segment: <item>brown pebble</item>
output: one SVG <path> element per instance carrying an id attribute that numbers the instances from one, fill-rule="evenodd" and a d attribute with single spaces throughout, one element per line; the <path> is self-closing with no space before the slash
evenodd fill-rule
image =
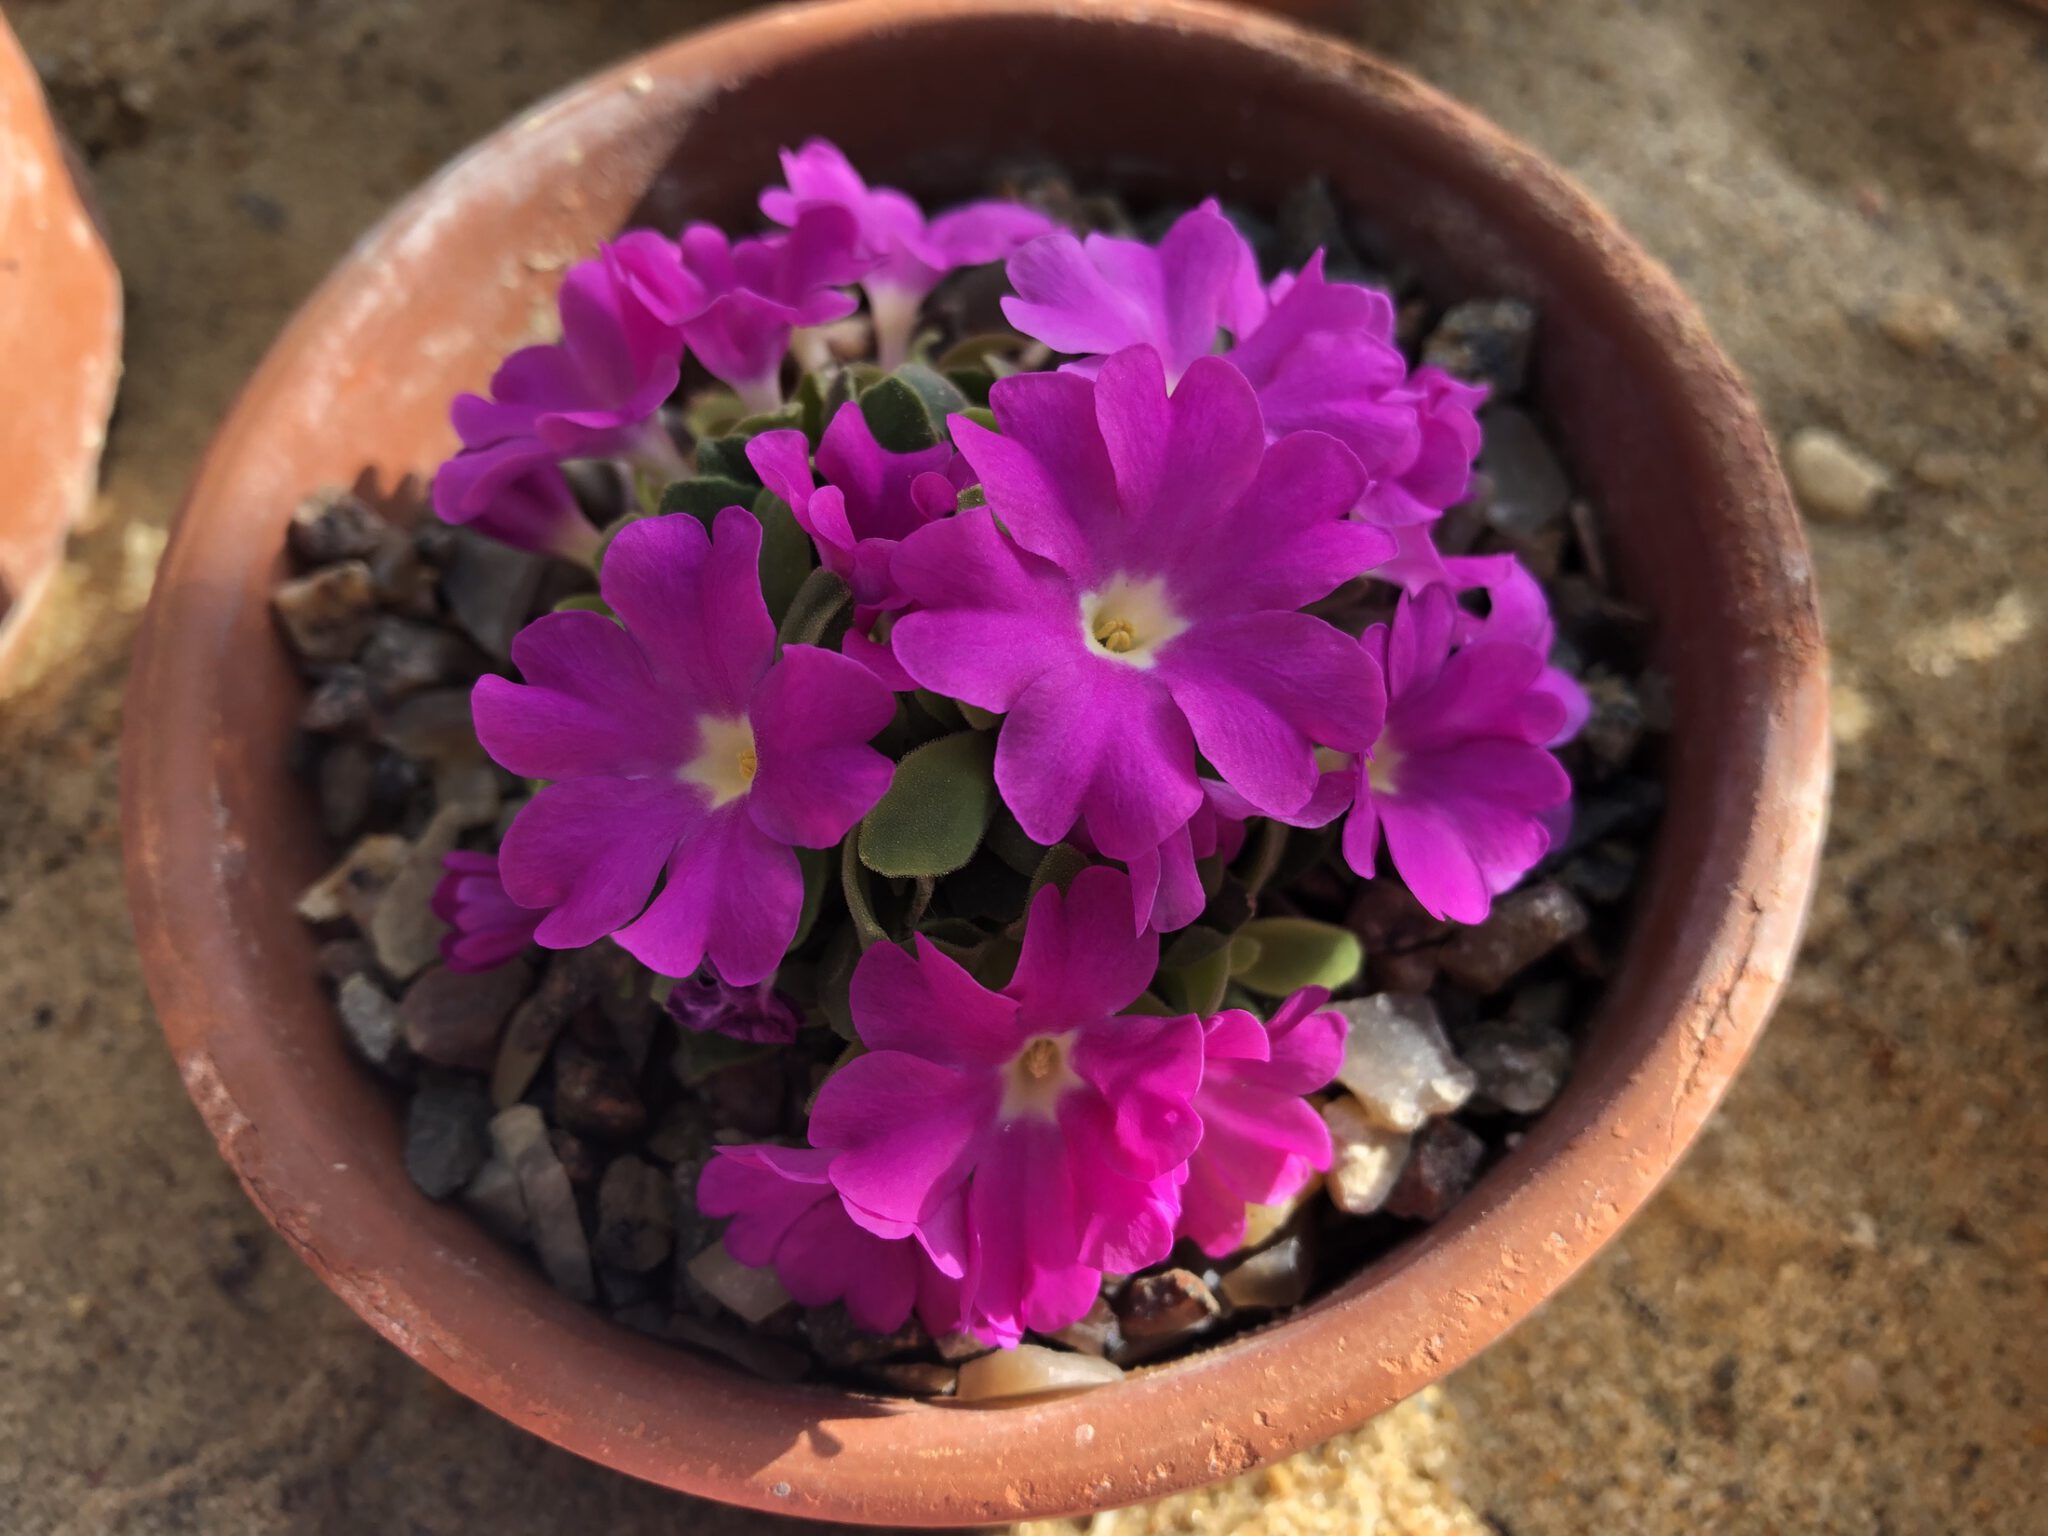
<path id="1" fill-rule="evenodd" d="M 555 1117 L 560 1125 L 578 1134 L 613 1143 L 635 1136 L 646 1124 L 646 1110 L 629 1063 L 614 1053 L 595 1050 L 571 1037 L 559 1043 L 553 1055 Z"/>
<path id="2" fill-rule="evenodd" d="M 287 528 L 287 546 L 301 568 L 321 567 L 352 559 L 367 559 L 393 532 L 389 524 L 371 507 L 350 493 L 329 490 L 307 498 L 296 507 Z"/>
<path id="3" fill-rule="evenodd" d="M 1185 1336 L 1204 1329 L 1221 1311 L 1221 1305 L 1200 1277 L 1185 1269 L 1170 1269 L 1159 1274 L 1135 1276 L 1116 1305 L 1116 1315 L 1127 1340 L 1148 1341 Z"/>
<path id="4" fill-rule="evenodd" d="M 1520 972 L 1585 930 L 1590 918 L 1582 903 L 1559 883 L 1547 882 L 1510 893 L 1495 901 L 1490 916 L 1480 925 L 1460 930 L 1443 948 L 1443 970 L 1454 982 L 1484 996 L 1500 990 Z"/>
<path id="5" fill-rule="evenodd" d="M 1383 1208 L 1388 1214 L 1412 1220 L 1434 1221 L 1445 1215 L 1472 1184 L 1485 1154 L 1485 1144 L 1480 1137 L 1453 1119 L 1432 1120 L 1414 1135 L 1408 1159 Z"/>
<path id="6" fill-rule="evenodd" d="M 369 566 L 359 560 L 349 560 L 280 584 L 272 597 L 273 610 L 290 646 L 304 662 L 342 662 L 352 658 L 368 637 L 375 619 L 375 598 Z"/>
<path id="7" fill-rule="evenodd" d="M 636 1274 L 654 1269 L 668 1259 L 674 1235 L 675 1216 L 672 1183 L 667 1173 L 631 1155 L 615 1159 L 603 1172 L 598 1192 L 598 1218 L 593 1252 L 600 1263 Z"/>
<path id="8" fill-rule="evenodd" d="M 512 1009 L 530 988 L 531 971 L 523 961 L 516 960 L 485 972 L 460 972 L 437 966 L 427 971 L 410 984 L 398 1007 L 407 1043 L 417 1055 L 439 1064 L 480 1072 L 488 1071 L 495 1057 L 499 1033 Z"/>

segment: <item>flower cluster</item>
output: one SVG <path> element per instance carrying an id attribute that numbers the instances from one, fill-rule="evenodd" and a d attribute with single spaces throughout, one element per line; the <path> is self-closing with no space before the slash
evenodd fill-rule
<path id="1" fill-rule="evenodd" d="M 473 698 L 477 737 L 498 765 L 538 783 L 497 855 L 453 854 L 439 899 L 451 966 L 488 967 L 533 942 L 561 950 L 611 939 L 664 978 L 677 1028 L 781 1050 L 838 1033 L 846 1048 L 809 1108 L 806 1144 L 721 1148 L 698 1192 L 739 1263 L 772 1267 L 799 1302 L 841 1301 L 862 1327 L 964 1329 L 1005 1345 L 1080 1318 L 1110 1275 L 1161 1262 L 1180 1239 L 1222 1256 L 1243 1242 L 1247 1208 L 1297 1193 L 1332 1154 L 1312 1098 L 1337 1072 L 1345 1024 L 1324 1002 L 1356 975 L 1356 943 L 1267 888 L 1288 852 L 1372 878 L 1386 865 L 1436 918 L 1471 924 L 1542 859 L 1569 820 L 1570 780 L 1555 753 L 1586 717 L 1585 695 L 1550 659 L 1554 631 L 1540 586 L 1511 555 L 1443 555 L 1432 531 L 1469 490 L 1485 392 L 1403 358 L 1386 294 L 1329 276 L 1321 257 L 1272 277 L 1214 202 L 1182 215 L 1156 243 L 1068 231 L 1021 203 L 978 202 L 933 216 L 817 141 L 785 156 L 763 234 L 629 232 L 564 277 L 560 341 L 519 351 L 452 413 L 462 446 L 434 483 L 442 518 L 597 570 L 596 591 L 531 624 Z M 927 300 L 956 269 L 1006 261 L 1008 335 L 960 336 Z M 625 515 L 602 530 L 583 512 L 563 466 L 593 460 L 630 493 Z"/>

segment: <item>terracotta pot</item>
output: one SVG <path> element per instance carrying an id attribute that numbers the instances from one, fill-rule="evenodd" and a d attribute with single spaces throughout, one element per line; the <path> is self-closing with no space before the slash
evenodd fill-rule
<path id="1" fill-rule="evenodd" d="M 254 1200 L 320 1277 L 391 1341 L 479 1403 L 575 1452 L 669 1487 L 769 1510 L 888 1523 L 964 1523 L 1073 1512 L 1148 1498 L 1243 1471 L 1349 1428 L 1451 1370 L 1524 1317 L 1617 1233 L 1694 1137 L 1762 1027 L 1793 954 L 1813 876 L 1828 783 L 1823 654 L 1806 548 L 1753 403 L 1673 282 L 1552 166 L 1451 102 L 1355 50 L 1245 11 L 1163 1 L 853 0 L 761 14 L 670 44 L 572 90 L 483 143 L 398 209 L 320 289 L 270 354 L 211 448 L 164 560 L 129 692 L 124 783 L 130 890 L 151 988 L 188 1088 Z M 1610 527 L 1626 588 L 1654 613 L 1677 710 L 1667 818 L 1642 885 L 1634 935 L 1565 1096 L 1449 1218 L 1293 1318 L 1085 1396 L 985 1411 L 765 1383 L 639 1337 L 553 1292 L 527 1258 L 499 1246 L 462 1210 L 432 1205 L 405 1178 L 392 1105 L 346 1055 L 289 898 L 324 864 L 311 804 L 284 766 L 299 689 L 266 613 L 288 512 L 303 493 L 376 464 L 388 474 L 428 469 L 451 447 L 445 405 L 520 339 L 569 258 L 634 218 L 748 221 L 777 146 L 828 133 L 877 178 L 940 196 L 976 188 L 991 161 L 1032 150 L 1138 193 L 1222 194 L 1269 207 L 1307 172 L 1323 171 L 1440 293 L 1522 293 L 1543 310 L 1537 395 Z"/>
<path id="2" fill-rule="evenodd" d="M 0 630 L 0 671 L 4 671 L 31 612 L 63 557 L 65 535 L 90 502 L 119 372 L 122 312 L 119 277 L 74 177 L 70 157 L 47 112 L 39 81 L 4 19 L 0 19 L 0 359 L 5 359 L 5 382 L 0 391 Z"/>

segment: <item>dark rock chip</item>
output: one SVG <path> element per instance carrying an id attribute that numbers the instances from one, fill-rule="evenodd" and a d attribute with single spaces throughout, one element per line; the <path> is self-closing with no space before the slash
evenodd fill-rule
<path id="1" fill-rule="evenodd" d="M 781 1127 L 788 1095 L 788 1084 L 782 1061 L 773 1053 L 765 1053 L 712 1073 L 699 1085 L 713 1127 L 754 1136 L 771 1135 Z"/>
<path id="2" fill-rule="evenodd" d="M 531 1240 L 553 1284 L 577 1301 L 593 1301 L 596 1293 L 587 1243 L 570 1180 L 552 1146 L 542 1114 L 533 1106 L 521 1105 L 499 1112 L 489 1123 L 491 1140 L 499 1158 L 509 1166 L 518 1178 L 531 1226 Z"/>
<path id="3" fill-rule="evenodd" d="M 379 548 L 368 557 L 373 586 L 381 606 L 390 611 L 425 619 L 434 618 L 438 609 L 438 572 L 421 557 L 413 540 L 394 530 Z"/>
<path id="4" fill-rule="evenodd" d="M 322 492 L 306 499 L 295 509 L 287 529 L 287 547 L 301 568 L 322 567 L 349 560 L 366 560 L 393 536 L 394 530 L 372 507 L 350 493 Z"/>
<path id="5" fill-rule="evenodd" d="M 1453 981 L 1483 996 L 1499 991 L 1520 972 L 1587 929 L 1589 915 L 1580 900 L 1558 883 L 1547 882 L 1512 892 L 1494 903 L 1491 915 L 1480 925 L 1459 930 L 1442 951 L 1442 969 Z"/>
<path id="6" fill-rule="evenodd" d="M 424 688 L 472 680 L 480 669 L 473 648 L 461 637 L 444 628 L 388 614 L 376 619 L 358 657 L 374 697 L 389 705 Z"/>
<path id="7" fill-rule="evenodd" d="M 1584 900 L 1597 905 L 1608 905 L 1622 901 L 1633 887 L 1639 868 L 1639 857 L 1634 847 L 1624 842 L 1606 841 L 1558 868 L 1558 879 Z"/>
<path id="8" fill-rule="evenodd" d="M 1538 317 L 1532 305 L 1513 299 L 1466 300 L 1448 309 L 1424 347 L 1423 360 L 1468 382 L 1489 384 L 1499 399 L 1518 395 L 1525 386 Z"/>
<path id="9" fill-rule="evenodd" d="M 367 743 L 351 740 L 335 741 L 322 756 L 318 773 L 318 796 L 322 829 L 330 839 L 344 841 L 362 829 L 370 814 L 377 753 Z"/>
<path id="10" fill-rule="evenodd" d="M 1383 1209 L 1389 1214 L 1411 1220 L 1435 1221 L 1447 1212 L 1473 1183 L 1485 1153 L 1485 1141 L 1454 1119 L 1434 1119 L 1414 1136 L 1410 1155 Z"/>
<path id="11" fill-rule="evenodd" d="M 338 986 L 351 976 L 362 973 L 374 976 L 376 965 L 374 953 L 369 945 L 359 937 L 350 936 L 331 940 L 321 945 L 316 953 L 320 974 Z"/>
<path id="12" fill-rule="evenodd" d="M 555 1128 L 549 1131 L 550 1144 L 573 1185 L 579 1189 L 592 1189 L 598 1184 L 605 1166 L 604 1157 L 593 1144 L 565 1129 Z"/>
<path id="13" fill-rule="evenodd" d="M 381 827 L 411 827 L 425 822 L 433 813 L 432 774 L 425 764 L 397 752 L 385 751 L 378 756 L 372 780 L 370 813 L 373 823 Z"/>
<path id="14" fill-rule="evenodd" d="M 1118 1315 L 1106 1297 L 1098 1296 L 1082 1319 L 1048 1336 L 1055 1341 L 1071 1349 L 1105 1358 L 1118 1351 L 1123 1341 Z"/>
<path id="15" fill-rule="evenodd" d="M 1405 950 L 1440 941 L 1452 932 L 1453 925 L 1433 918 L 1397 879 L 1384 877 L 1360 884 L 1346 919 L 1348 926 L 1359 935 L 1368 953 Z"/>
<path id="16" fill-rule="evenodd" d="M 481 762 L 484 755 L 476 736 L 469 687 L 428 688 L 404 699 L 382 717 L 376 726 L 379 739 L 394 751 L 426 764 Z"/>
<path id="17" fill-rule="evenodd" d="M 375 833 L 358 840 L 334 867 L 302 892 L 294 908 L 307 923 L 324 924 L 347 918 L 364 928 L 379 901 L 402 868 L 410 846 L 401 838 Z"/>
<path id="18" fill-rule="evenodd" d="M 457 625 L 487 655 L 502 661 L 508 657 L 512 638 L 530 617 L 548 562 L 544 557 L 463 530 L 451 539 L 441 586 L 442 594 Z"/>
<path id="19" fill-rule="evenodd" d="M 1184 1337 L 1206 1327 L 1222 1312 L 1220 1303 L 1199 1276 L 1185 1269 L 1170 1269 L 1158 1274 L 1136 1276 L 1125 1289 L 1114 1309 L 1126 1340 L 1147 1342 Z"/>
<path id="20" fill-rule="evenodd" d="M 616 1158 L 604 1171 L 598 1192 L 598 1220 L 593 1250 L 600 1264 L 637 1275 L 655 1269 L 668 1258 L 673 1243 L 675 1220 L 673 1189 L 669 1174 L 631 1155 Z"/>
<path id="21" fill-rule="evenodd" d="M 862 1368 L 858 1373 L 887 1390 L 915 1397 L 941 1397 L 955 1395 L 959 1373 L 956 1367 L 933 1362 L 898 1361 L 877 1363 Z"/>
<path id="22" fill-rule="evenodd" d="M 1429 993 L 1440 970 L 1441 945 L 1427 945 L 1413 950 L 1370 953 L 1368 957 L 1368 975 L 1374 991 L 1418 994 Z"/>
<path id="23" fill-rule="evenodd" d="M 302 730 L 316 734 L 341 734 L 359 731 L 367 727 L 371 719 L 372 707 L 366 674 L 352 663 L 333 667 L 314 687 L 300 715 L 299 725 Z"/>
<path id="24" fill-rule="evenodd" d="M 387 1073 L 402 1069 L 406 1053 L 397 1005 L 369 974 L 349 974 L 339 985 L 336 1001 L 345 1036 L 358 1055 L 370 1064 Z"/>
<path id="25" fill-rule="evenodd" d="M 1478 1024 L 1460 1033 L 1457 1043 L 1458 1056 L 1476 1073 L 1478 1098 L 1515 1114 L 1536 1114 L 1556 1098 L 1569 1072 L 1573 1052 L 1569 1037 L 1553 1024 L 1539 1019 L 1518 1019 L 1512 1015 L 1501 1020 Z"/>
<path id="26" fill-rule="evenodd" d="M 1634 688 L 1626 680 L 1607 673 L 1596 673 L 1583 681 L 1592 709 L 1576 741 L 1595 777 L 1605 779 L 1628 764 L 1640 746 L 1647 725 Z"/>
<path id="27" fill-rule="evenodd" d="M 614 1312 L 638 1306 L 661 1304 L 667 1289 L 657 1276 L 647 1273 L 609 1267 L 600 1262 L 596 1270 L 598 1290 L 604 1306 Z"/>
<path id="28" fill-rule="evenodd" d="M 1222 1276 L 1219 1287 L 1223 1300 L 1234 1309 L 1277 1309 L 1295 1305 L 1305 1298 L 1315 1275 L 1306 1240 L 1299 1234 L 1288 1236 L 1239 1263 Z"/>
<path id="29" fill-rule="evenodd" d="M 537 990 L 515 1008 L 501 1042 L 491 1079 L 494 1100 L 503 1108 L 523 1098 L 568 1021 L 591 1002 L 599 979 L 590 958 L 592 951 L 564 951 L 550 957 Z"/>
<path id="30" fill-rule="evenodd" d="M 1481 418 L 1485 436 L 1479 464 L 1493 487 L 1485 515 L 1490 526 L 1522 542 L 1519 548 L 1539 577 L 1556 570 L 1562 547 L 1563 521 L 1570 496 L 1570 485 L 1544 433 L 1527 414 L 1512 407 L 1488 407 Z M 1552 535 L 1549 543 L 1533 543 Z"/>
<path id="31" fill-rule="evenodd" d="M 360 560 L 350 560 L 314 571 L 307 576 L 280 584 L 273 594 L 272 607 L 288 643 L 303 662 L 342 662 L 351 659 L 369 636 L 376 618 L 375 597 L 369 566 Z"/>
<path id="32" fill-rule="evenodd" d="M 845 1367 L 867 1365 L 929 1348 L 931 1338 L 914 1316 L 888 1336 L 868 1333 L 855 1324 L 842 1305 L 835 1303 L 827 1307 L 807 1309 L 802 1320 L 802 1332 L 819 1358 L 829 1364 Z"/>
<path id="33" fill-rule="evenodd" d="M 465 1186 L 482 1166 L 490 1150 L 489 1126 L 492 1110 L 487 1093 L 476 1079 L 462 1074 L 431 1072 L 425 1075 L 411 1098 L 408 1108 L 404 1158 L 407 1170 L 417 1187 L 433 1199 L 443 1199 Z"/>
<path id="34" fill-rule="evenodd" d="M 646 1124 L 647 1111 L 630 1064 L 619 1054 L 594 1050 L 573 1037 L 560 1043 L 553 1056 L 555 1120 L 563 1127 L 580 1135 L 614 1143 L 636 1135 Z"/>
<path id="35" fill-rule="evenodd" d="M 513 1008 L 528 991 L 532 974 L 525 962 L 517 960 L 484 972 L 459 972 L 438 966 L 423 973 L 407 989 L 398 1007 L 406 1042 L 415 1053 L 431 1062 L 481 1073 L 489 1070 L 495 1058 L 499 1034 Z"/>

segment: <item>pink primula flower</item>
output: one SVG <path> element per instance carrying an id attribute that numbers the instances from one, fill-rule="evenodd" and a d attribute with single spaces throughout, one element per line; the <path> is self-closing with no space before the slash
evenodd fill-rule
<path id="1" fill-rule="evenodd" d="M 1214 1257 L 1228 1254 L 1243 1244 L 1247 1205 L 1280 1203 L 1298 1193 L 1315 1173 L 1329 1168 L 1332 1151 L 1327 1125 L 1305 1096 L 1326 1087 L 1341 1065 L 1348 1024 L 1341 1014 L 1324 1008 L 1329 993 L 1309 987 L 1288 998 L 1264 1025 L 1246 1010 L 1227 1009 L 1204 1022 L 1204 1077 L 1195 1103 L 1204 1131 L 1181 1190 L 1182 1214 L 1178 1230 Z"/>
<path id="2" fill-rule="evenodd" d="M 1004 800 L 1032 839 L 1055 844 L 1081 820 L 1092 846 L 1119 861 L 1151 854 L 1202 806 L 1196 750 L 1260 813 L 1298 811 L 1317 787 L 1316 747 L 1363 751 L 1380 714 L 1380 683 L 1370 660 L 1347 635 L 1298 610 L 1383 558 L 1392 545 L 1386 533 L 1345 518 L 1365 485 L 1356 457 L 1326 434 L 1294 433 L 1268 448 L 1257 402 L 1241 374 L 1220 359 L 1198 359 L 1169 397 L 1158 353 L 1139 345 L 1106 360 L 1096 380 L 1048 372 L 1000 380 L 990 396 L 1001 434 L 953 417 L 954 440 L 980 478 L 988 504 L 922 527 L 897 548 L 891 574 L 912 609 L 894 623 L 895 658 L 920 686 L 1004 715 L 994 771 Z"/>
<path id="3" fill-rule="evenodd" d="M 450 928 L 439 944 L 445 965 L 452 971 L 474 972 L 492 969 L 519 955 L 533 939 L 544 912 L 519 906 L 506 892 L 499 874 L 499 857 L 488 853 L 453 849 L 443 857 L 444 874 L 431 897 L 431 910 Z"/>
<path id="4" fill-rule="evenodd" d="M 733 1218 L 722 1237 L 727 1251 L 742 1264 L 773 1268 L 794 1301 L 809 1308 L 841 1301 L 856 1326 L 876 1334 L 893 1333 L 914 1312 L 934 1336 L 957 1331 L 963 1326 L 960 1280 L 941 1273 L 915 1240 L 881 1238 L 851 1220 L 828 1177 L 833 1154 L 805 1148 L 757 1145 L 720 1148 L 699 1177 L 697 1203 L 704 1215 Z"/>
<path id="5" fill-rule="evenodd" d="M 1387 692 L 1385 724 L 1369 755 L 1336 772 L 1354 800 L 1342 841 L 1347 863 L 1363 877 L 1373 876 L 1382 828 L 1394 867 L 1422 905 L 1437 917 L 1472 924 L 1486 919 L 1492 898 L 1518 882 L 1549 850 L 1551 813 L 1570 798 L 1570 778 L 1546 746 L 1566 725 L 1567 705 L 1546 682 L 1546 655 L 1524 639 L 1499 637 L 1479 625 L 1465 645 L 1455 643 L 1464 617 L 1451 591 L 1440 584 L 1401 599 L 1392 624 L 1369 628 L 1360 644 L 1382 664 Z"/>
<path id="6" fill-rule="evenodd" d="M 506 889 L 519 904 L 548 910 L 535 936 L 549 948 L 578 948 L 608 934 L 657 972 L 686 977 L 708 956 L 724 981 L 742 987 L 770 976 L 796 932 L 804 894 L 796 848 L 833 846 L 881 797 L 894 770 L 867 742 L 893 718 L 892 695 L 860 664 L 815 647 L 791 645 L 780 654 L 759 584 L 760 524 L 741 508 L 720 512 L 710 536 L 695 518 L 680 514 L 632 523 L 613 541 L 602 566 L 601 594 L 622 624 L 588 611 L 547 614 L 519 633 L 511 653 L 525 683 L 487 676 L 476 685 L 473 706 L 479 740 L 498 763 L 519 775 L 552 780 L 516 817 L 500 850 Z"/>
<path id="7" fill-rule="evenodd" d="M 847 210 L 859 225 L 857 249 L 866 269 L 860 281 L 870 303 L 881 366 L 891 370 L 903 361 L 916 324 L 920 302 L 949 271 L 1003 259 L 1027 241 L 1054 228 L 1051 219 L 1035 210 L 1007 200 L 979 200 L 928 219 L 914 199 L 890 187 L 870 187 L 836 146 L 814 138 L 795 151 L 783 150 L 781 157 L 786 186 L 765 190 L 759 201 L 763 214 L 781 225 L 795 225 L 808 209 L 826 206 Z"/>
<path id="8" fill-rule="evenodd" d="M 1180 1170 L 1202 1135 L 1191 1104 L 1202 1076 L 1202 1030 L 1197 1019 L 1123 1016 L 1151 979 L 1159 955 L 1156 935 L 1133 933 L 1129 882 L 1121 872 L 1097 865 L 1081 872 L 1065 895 L 1050 885 L 1032 903 L 1015 979 L 994 993 L 921 937 L 914 956 L 885 943 L 867 950 L 854 973 L 850 1003 L 866 1051 L 827 1080 L 812 1111 L 810 1141 L 833 1155 L 828 1174 L 855 1222 L 880 1237 L 916 1237 L 942 1270 L 965 1276 L 971 1325 L 987 1339 L 1014 1344 L 1024 1330 L 1053 1331 L 1080 1318 L 1098 1293 L 1102 1271 L 1130 1272 L 1163 1259 L 1172 1245 Z"/>

